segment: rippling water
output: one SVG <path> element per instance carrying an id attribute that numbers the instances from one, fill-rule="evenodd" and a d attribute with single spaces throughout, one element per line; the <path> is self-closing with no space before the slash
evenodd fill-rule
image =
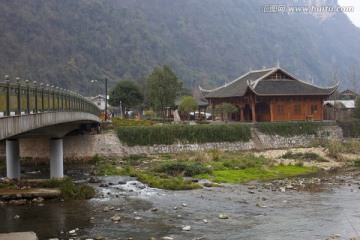
<path id="1" fill-rule="evenodd" d="M 115 184 L 105 188 L 100 188 L 95 184 L 99 193 L 97 197 L 88 201 L 72 201 L 68 202 L 50 201 L 45 202 L 45 206 L 39 207 L 35 205 L 17 206 L 6 206 L 0 207 L 0 232 L 23 231 L 35 231 L 41 240 L 53 237 L 64 239 L 70 239 L 69 231 L 78 228 L 77 237 L 84 239 L 100 236 L 106 239 L 148 239 L 152 237 L 159 239 L 165 236 L 170 236 L 176 239 L 244 239 L 325 239 L 332 234 L 340 234 L 340 239 L 348 239 L 352 237 L 357 237 L 360 232 L 360 201 L 359 177 L 350 178 L 348 183 L 329 185 L 324 185 L 324 191 L 314 193 L 297 191 L 275 192 L 259 188 L 254 194 L 249 194 L 246 185 L 227 185 L 222 188 L 216 188 L 187 191 L 166 191 L 144 187 L 132 179 L 124 177 L 103 177 L 106 182 Z M 120 214 L 123 219 L 117 223 L 113 222 L 110 218 L 116 214 Z M 220 212 L 229 215 L 229 219 L 218 219 Z M 183 231 L 182 228 L 187 225 L 191 227 L 191 231 Z M 127 184 L 123 185 L 117 183 L 124 179 L 128 180 Z M 106 212 L 102 211 L 106 207 L 114 209 Z M 257 207 L 255 203 L 260 203 L 263 207 Z M 19 219 L 14 219 L 14 215 L 20 215 Z"/>

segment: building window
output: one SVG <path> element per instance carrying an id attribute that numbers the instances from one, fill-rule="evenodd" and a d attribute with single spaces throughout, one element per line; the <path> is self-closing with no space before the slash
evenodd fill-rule
<path id="1" fill-rule="evenodd" d="M 277 110 L 276 111 L 277 115 L 284 115 L 284 105 L 277 105 Z"/>
<path id="2" fill-rule="evenodd" d="M 311 105 L 311 114 L 317 114 L 317 105 Z"/>
<path id="3" fill-rule="evenodd" d="M 99 102 L 98 100 L 97 105 L 100 106 L 101 104 L 100 100 Z"/>
<path id="4" fill-rule="evenodd" d="M 295 105 L 294 107 L 294 111 L 295 115 L 301 115 L 301 105 Z"/>

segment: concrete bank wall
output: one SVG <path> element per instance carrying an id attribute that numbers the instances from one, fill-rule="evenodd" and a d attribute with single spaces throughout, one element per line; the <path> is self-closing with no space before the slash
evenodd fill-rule
<path id="1" fill-rule="evenodd" d="M 184 151 L 202 151 L 212 149 L 237 150 L 266 149 L 294 147 L 304 147 L 311 146 L 316 141 L 322 138 L 326 140 L 331 139 L 342 139 L 342 131 L 340 127 L 336 126 L 324 126 L 319 132 L 317 137 L 310 135 L 306 135 L 291 137 L 283 137 L 275 135 L 267 135 L 262 133 L 255 129 L 252 129 L 252 139 L 248 142 L 235 142 L 231 143 L 227 142 L 196 144 L 177 144 L 169 145 L 139 146 L 129 147 L 119 141 L 118 137 L 113 133 L 93 135 L 82 135 L 65 137 L 63 142 L 64 150 L 64 156 L 65 162 L 87 162 L 91 160 L 95 154 L 105 157 L 121 157 L 129 154 L 152 153 L 174 153 Z M 20 139 L 20 154 L 22 162 L 41 163 L 48 163 L 50 143 L 50 139 L 44 139 L 36 138 L 34 139 Z M 5 144 L 0 142 L 0 156 L 5 157 Z"/>

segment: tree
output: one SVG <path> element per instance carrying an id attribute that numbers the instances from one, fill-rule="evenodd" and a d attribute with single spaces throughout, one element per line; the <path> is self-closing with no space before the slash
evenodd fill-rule
<path id="1" fill-rule="evenodd" d="M 109 94 L 109 104 L 112 106 L 119 106 L 121 101 L 121 107 L 122 107 L 121 111 L 124 111 L 126 109 L 135 108 L 137 107 L 143 102 L 144 98 L 143 94 L 140 91 L 136 84 L 131 80 L 125 80 L 117 83 L 111 90 Z"/>
<path id="2" fill-rule="evenodd" d="M 224 116 L 225 121 L 226 123 L 229 119 L 229 115 L 238 111 L 237 107 L 230 103 L 224 102 L 221 104 L 221 108 L 224 114 L 223 116 Z"/>
<path id="3" fill-rule="evenodd" d="M 360 97 L 357 97 L 355 101 L 355 108 L 352 114 L 353 118 L 358 119 L 356 120 L 360 120 Z"/>
<path id="4" fill-rule="evenodd" d="M 179 110 L 185 114 L 187 117 L 188 122 L 190 118 L 190 113 L 191 111 L 195 111 L 198 107 L 198 105 L 195 99 L 191 96 L 184 96 L 181 100 L 179 106 Z"/>
<path id="5" fill-rule="evenodd" d="M 356 69 L 354 65 L 353 65 L 350 70 L 349 75 L 350 75 L 351 87 L 353 92 L 357 94 L 358 88 L 358 82 Z"/>
<path id="6" fill-rule="evenodd" d="M 172 71 L 168 65 L 165 65 L 161 68 L 155 68 L 152 73 L 148 76 L 147 81 L 147 98 L 149 105 L 153 107 L 155 111 L 160 111 L 164 119 L 165 117 L 165 112 L 166 108 L 170 107 L 174 107 L 175 100 L 180 92 L 182 92 L 183 86 L 182 82 L 179 81 L 177 75 Z"/>

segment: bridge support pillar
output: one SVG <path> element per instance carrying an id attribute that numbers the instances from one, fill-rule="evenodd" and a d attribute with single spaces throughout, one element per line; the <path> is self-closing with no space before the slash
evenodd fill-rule
<path id="1" fill-rule="evenodd" d="M 7 173 L 7 177 L 11 179 L 16 179 L 20 180 L 20 159 L 19 142 L 16 138 L 11 140 L 6 140 L 6 161 Z"/>
<path id="2" fill-rule="evenodd" d="M 63 139 L 51 139 L 50 142 L 50 178 L 63 178 Z"/>

